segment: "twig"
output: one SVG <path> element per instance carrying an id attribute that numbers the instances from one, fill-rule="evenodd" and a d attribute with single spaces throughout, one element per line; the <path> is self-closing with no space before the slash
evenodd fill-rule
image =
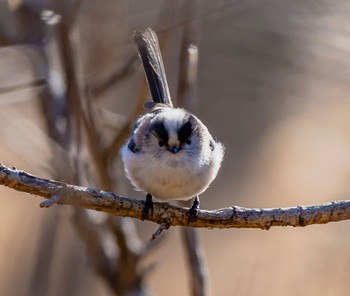
<path id="1" fill-rule="evenodd" d="M 60 216 L 61 212 L 57 208 L 49 214 L 51 215 L 47 215 L 43 223 L 41 223 L 40 236 L 35 239 L 38 241 L 37 249 L 36 247 L 32 268 L 32 272 L 30 274 L 30 285 L 25 295 L 29 296 L 32 295 L 46 295 L 50 293 L 50 285 L 48 284 L 52 275 L 58 243 L 58 233 L 63 225 L 57 222 L 60 221 Z"/>
<path id="2" fill-rule="evenodd" d="M 92 222 L 89 218 L 85 210 L 81 210 L 79 211 L 75 211 L 73 217 L 74 225 L 80 237 L 84 242 L 89 254 L 89 258 L 94 267 L 95 270 L 110 287 L 110 288 L 114 289 L 116 280 L 118 275 L 116 271 L 116 266 L 115 262 L 116 258 L 111 257 L 108 253 L 103 246 L 104 234 L 100 227 Z"/>
<path id="3" fill-rule="evenodd" d="M 150 268 L 142 269 L 138 268 L 140 262 L 144 254 L 141 252 L 143 248 L 135 233 L 134 224 L 130 220 L 124 219 L 108 219 L 108 223 L 115 237 L 119 253 L 117 265 L 116 264 L 118 278 L 116 278 L 115 283 L 117 295 L 145 295 L 139 291 L 146 291 L 144 280 L 145 271 L 146 273 Z M 129 294 L 130 289 L 138 292 L 131 293 Z"/>
<path id="4" fill-rule="evenodd" d="M 196 221 L 188 222 L 188 208 L 183 208 L 171 205 L 167 203 L 154 203 L 154 210 L 153 215 L 148 215 L 147 220 L 160 224 L 167 220 L 170 226 L 187 226 L 201 228 L 258 228 L 267 230 L 271 227 L 276 226 L 285 226 L 302 227 L 315 224 L 322 224 L 339 221 L 350 220 L 350 200 L 344 200 L 342 201 L 335 201 L 319 205 L 301 206 L 297 206 L 286 208 L 246 208 L 235 206 L 214 210 L 199 210 Z M 12 169 L 0 164 L 0 184 L 16 190 L 47 198 L 57 195 L 61 195 L 62 197 L 58 204 L 73 205 L 88 209 L 100 211 L 123 217 L 128 217 L 141 219 L 144 206 L 144 201 L 137 200 L 124 197 L 100 190 L 66 184 L 66 183 L 46 179 L 35 176 L 12 167 Z"/>
<path id="5" fill-rule="evenodd" d="M 193 112 L 196 106 L 197 101 L 196 88 L 197 80 L 198 58 L 198 47 L 197 47 L 199 36 L 198 22 L 194 20 L 189 22 L 188 22 L 184 28 L 181 44 L 180 58 L 180 62 L 178 78 L 177 100 L 178 104 Z M 196 1 L 191 1 L 190 3 L 186 3 L 184 9 L 184 13 L 188 19 L 195 19 L 196 11 Z"/>
<path id="6" fill-rule="evenodd" d="M 46 84 L 47 83 L 45 78 L 38 78 L 31 81 L 17 84 L 15 85 L 0 87 L 0 94 L 3 94 L 11 92 L 18 91 L 25 89 L 39 87 L 45 86 Z"/>
<path id="7" fill-rule="evenodd" d="M 134 71 L 136 67 L 132 66 L 137 63 L 135 62 L 139 59 L 138 58 L 136 54 L 134 54 L 126 59 L 121 67 L 122 68 L 117 69 L 109 76 L 107 80 L 104 81 L 100 84 L 92 87 L 91 92 L 92 92 L 92 96 L 94 99 L 98 99 L 103 96 L 101 96 L 101 95 L 108 91 L 113 87 L 114 87 L 124 79 L 128 78 L 130 74 L 132 74 Z"/>
<path id="8" fill-rule="evenodd" d="M 108 168 L 111 162 L 105 152 L 104 137 L 101 123 L 96 104 L 90 99 L 87 87 L 82 84 L 77 71 L 79 62 L 79 58 L 76 54 L 76 47 L 78 44 L 72 27 L 73 21 L 63 22 L 58 27 L 58 35 L 67 87 L 67 101 L 68 117 L 72 123 L 73 128 L 72 139 L 72 144 L 69 148 L 74 156 L 74 161 L 76 165 L 75 170 L 77 178 L 77 183 L 81 184 L 82 179 L 87 175 L 82 172 L 81 168 L 85 161 L 93 163 L 95 176 L 99 185 L 106 190 L 111 190 L 115 187 L 116 183 Z M 105 229 L 109 234 L 112 230 L 116 236 L 116 245 L 119 255 L 113 260 L 108 260 L 107 255 L 100 254 L 104 248 L 103 243 L 104 237 L 95 232 L 93 239 L 86 235 L 89 233 L 89 218 L 84 212 L 76 211 L 76 215 L 85 219 L 87 223 L 78 223 L 78 219 L 74 220 L 74 224 L 86 245 L 96 271 L 99 273 L 110 286 L 116 295 L 125 295 L 133 290 L 140 292 L 138 295 L 143 295 L 146 289 L 143 278 L 143 274 L 139 272 L 138 265 L 140 257 L 139 254 L 133 252 L 129 247 L 134 236 L 136 236 L 136 230 L 127 232 L 125 230 L 134 230 L 126 227 L 132 221 L 126 221 L 116 217 L 114 223 L 114 228 L 107 228 Z M 58 191 L 56 195 L 64 198 L 66 189 L 63 185 Z M 83 153 L 82 146 L 82 140 L 85 140 L 85 146 L 88 148 L 86 158 L 82 158 Z"/>
<path id="9" fill-rule="evenodd" d="M 182 235 L 186 246 L 188 265 L 191 271 L 191 285 L 192 291 L 191 295 L 200 296 L 208 295 L 208 276 L 207 267 L 205 263 L 204 254 L 203 248 L 198 236 L 199 236 L 198 229 L 190 228 L 187 227 L 182 229 Z"/>
<path id="10" fill-rule="evenodd" d="M 157 239 L 161 235 L 163 231 L 169 229 L 170 226 L 168 222 L 164 221 L 165 222 L 162 222 L 157 230 L 152 236 L 150 241 L 153 241 Z"/>
<path id="11" fill-rule="evenodd" d="M 57 195 L 54 195 L 50 198 L 41 202 L 40 205 L 41 208 L 47 208 L 53 205 L 54 204 L 58 203 L 62 197 L 62 195 L 55 194 Z"/>

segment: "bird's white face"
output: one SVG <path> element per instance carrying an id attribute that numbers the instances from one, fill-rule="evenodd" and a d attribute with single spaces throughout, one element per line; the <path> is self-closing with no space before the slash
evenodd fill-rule
<path id="1" fill-rule="evenodd" d="M 190 113 L 182 109 L 162 108 L 140 118 L 129 142 L 122 150 L 122 156 L 128 178 L 137 189 L 151 194 L 160 199 L 187 199 L 203 192 L 215 177 L 220 167 L 223 156 L 223 148 L 221 144 L 214 141 L 207 129 L 200 120 Z"/>
<path id="2" fill-rule="evenodd" d="M 200 154 L 201 148 L 201 142 L 198 123 L 195 117 L 181 109 L 176 109 L 166 108 L 155 115 L 145 130 L 144 136 L 142 140 L 142 150 L 144 153 L 151 154 L 156 158 L 174 162 L 174 161 L 194 156 Z"/>

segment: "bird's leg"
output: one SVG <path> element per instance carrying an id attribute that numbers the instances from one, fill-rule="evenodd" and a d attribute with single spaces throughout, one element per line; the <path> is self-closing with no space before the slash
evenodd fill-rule
<path id="1" fill-rule="evenodd" d="M 196 221 L 198 210 L 200 207 L 200 201 L 198 196 L 195 196 L 192 207 L 190 209 L 188 212 L 188 216 L 189 222 L 193 222 Z"/>
<path id="2" fill-rule="evenodd" d="M 141 219 L 144 220 L 148 217 L 148 213 L 151 211 L 153 214 L 153 206 L 152 195 L 148 193 L 147 193 L 146 197 L 145 204 L 142 215 Z"/>

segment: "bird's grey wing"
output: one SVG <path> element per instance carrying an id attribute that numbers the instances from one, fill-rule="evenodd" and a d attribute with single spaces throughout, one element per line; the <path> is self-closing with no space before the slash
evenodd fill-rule
<path id="1" fill-rule="evenodd" d="M 152 97 L 152 100 L 156 103 L 161 103 L 166 104 L 172 107 L 172 101 L 170 95 L 162 58 L 158 40 L 156 33 L 148 27 L 144 33 L 138 32 L 140 31 L 135 31 L 133 35 L 133 40 L 137 47 L 138 52 L 143 64 L 144 69 L 147 80 Z"/>

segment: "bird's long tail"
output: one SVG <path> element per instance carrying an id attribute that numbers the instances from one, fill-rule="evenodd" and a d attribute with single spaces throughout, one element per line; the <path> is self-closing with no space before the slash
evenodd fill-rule
<path id="1" fill-rule="evenodd" d="M 166 104 L 172 107 L 172 102 L 168 86 L 162 58 L 158 40 L 156 33 L 148 27 L 144 33 L 138 32 L 140 31 L 135 31 L 133 35 L 133 40 L 137 48 L 140 57 L 142 61 L 149 88 L 152 96 L 153 102 L 158 103 Z"/>

